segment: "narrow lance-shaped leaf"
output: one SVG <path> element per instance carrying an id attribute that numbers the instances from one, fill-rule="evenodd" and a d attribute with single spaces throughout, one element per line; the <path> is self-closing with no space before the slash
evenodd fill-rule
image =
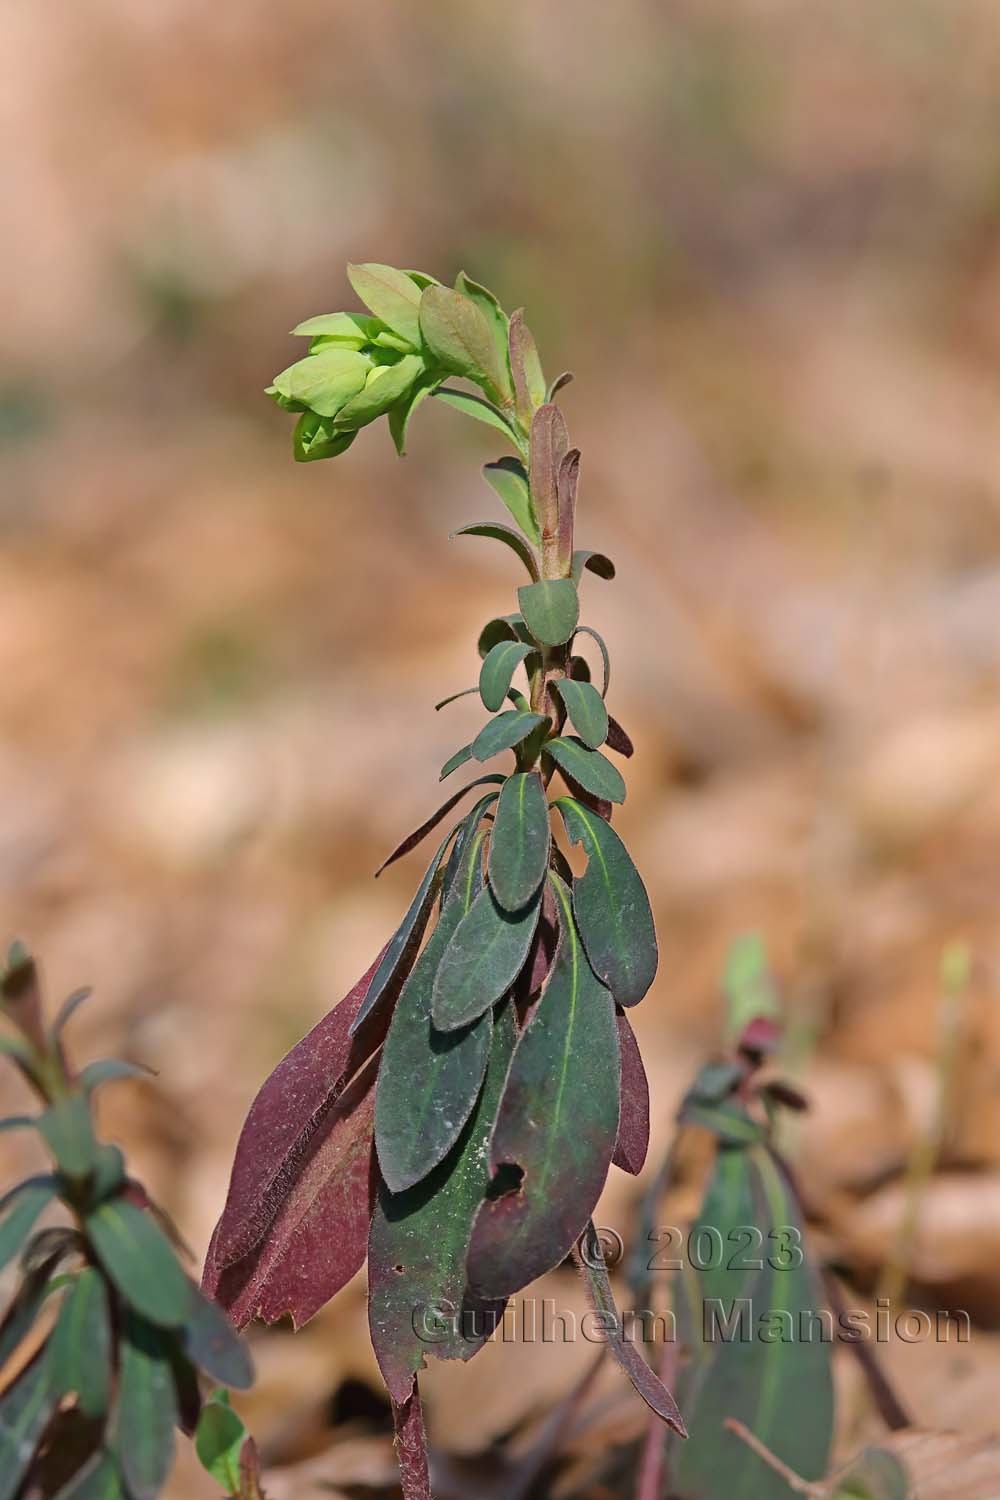
<path id="1" fill-rule="evenodd" d="M 513 457 L 506 457 L 484 466 L 483 475 L 529 541 L 537 547 L 541 542 L 541 531 L 530 493 L 527 473 L 521 460 Z M 537 578 L 537 569 L 532 575 Z"/>
<path id="2" fill-rule="evenodd" d="M 561 1263 L 586 1224 L 603 1187 L 611 1161 L 618 1126 L 620 1062 L 612 997 L 590 968 L 573 924 L 569 893 L 558 876 L 550 875 L 559 912 L 560 944 L 552 974 L 515 1050 L 491 1145 L 492 1170 L 514 1167 L 522 1174 L 517 1188 L 487 1200 L 479 1212 L 471 1241 L 468 1262 L 470 1286 L 482 1296 L 507 1296 Z"/>
<path id="3" fill-rule="evenodd" d="M 451 1153 L 428 1177 L 404 1193 L 393 1193 L 381 1186 L 373 1218 L 369 1246 L 369 1318 L 373 1347 L 392 1399 L 403 1402 L 427 1354 L 440 1359 L 468 1359 L 478 1350 L 499 1316 L 502 1308 L 476 1302 L 467 1291 L 465 1262 L 473 1221 L 489 1183 L 488 1144 L 517 1034 L 512 1007 L 508 1002 L 499 1012 L 493 1031 L 486 1079 L 472 1116 Z"/>
<path id="4" fill-rule="evenodd" d="M 627 790 L 621 774 L 613 764 L 597 750 L 590 749 L 576 736 L 564 736 L 548 740 L 543 749 L 570 781 L 594 797 L 616 804 L 624 802 Z"/>
<path id="5" fill-rule="evenodd" d="M 479 682 L 480 696 L 485 707 L 492 712 L 499 710 L 507 695 L 516 669 L 535 649 L 530 645 L 514 641 L 501 641 L 492 647 L 482 663 Z"/>
<path id="6" fill-rule="evenodd" d="M 527 431 L 530 427 L 534 411 L 546 402 L 546 385 L 534 337 L 524 322 L 523 310 L 518 309 L 511 316 L 509 326 L 509 362 L 514 385 L 517 412 L 520 423 Z"/>
<path id="7" fill-rule="evenodd" d="M 648 1150 L 650 1131 L 650 1101 L 648 1081 L 635 1035 L 626 1016 L 619 1008 L 616 1015 L 621 1057 L 621 1110 L 613 1163 L 621 1169 L 636 1176 L 641 1172 Z"/>
<path id="8" fill-rule="evenodd" d="M 565 421 L 559 408 L 547 402 L 534 413 L 531 429 L 530 462 L 530 487 L 533 506 L 541 528 L 543 552 L 558 545 L 558 479 L 559 467 L 569 447 Z"/>
<path id="9" fill-rule="evenodd" d="M 253 1364 L 246 1345 L 234 1332 L 230 1321 L 215 1303 L 195 1290 L 190 1315 L 178 1334 L 185 1356 L 197 1370 L 229 1387 L 241 1390 L 248 1389 L 253 1383 Z"/>
<path id="10" fill-rule="evenodd" d="M 521 446 L 520 438 L 516 430 L 499 409 L 490 402 L 467 392 L 446 386 L 441 386 L 433 391 L 433 395 L 460 412 L 500 431 L 517 447 Z"/>
<path id="11" fill-rule="evenodd" d="M 111 1421 L 110 1444 L 119 1462 L 133 1500 L 156 1500 L 170 1472 L 174 1450 L 174 1429 L 178 1416 L 176 1397 L 169 1355 L 156 1329 L 132 1313 L 126 1315 L 120 1349 L 120 1365 L 116 1404 Z"/>
<path id="12" fill-rule="evenodd" d="M 573 448 L 568 451 L 560 462 L 557 478 L 558 510 L 558 554 L 561 572 L 572 577 L 573 541 L 581 456 L 579 449 Z"/>
<path id="13" fill-rule="evenodd" d="M 375 873 L 376 878 L 388 867 L 416 847 L 447 815 L 468 792 L 480 786 L 488 784 L 502 784 L 504 777 L 497 773 L 490 773 L 477 778 L 455 793 L 443 804 L 417 829 L 401 842 L 383 862 Z"/>
<path id="14" fill-rule="evenodd" d="M 44 1349 L 4 1392 L 0 1399 L 0 1500 L 14 1500 L 32 1461 L 36 1446 L 58 1401 L 58 1396 L 49 1385 Z"/>
<path id="15" fill-rule="evenodd" d="M 577 628 L 579 616 L 579 600 L 575 584 L 568 578 L 548 579 L 522 586 L 518 591 L 518 600 L 525 622 L 535 639 L 544 644 L 553 646 L 563 644 L 571 638 Z"/>
<path id="16" fill-rule="evenodd" d="M 574 881 L 573 902 L 575 916 L 590 963 L 620 1004 L 627 1007 L 640 1001 L 655 977 L 658 959 L 655 931 L 648 897 L 641 879 L 622 841 L 606 822 L 573 798 L 563 797 L 555 804 L 563 817 L 570 841 L 582 844 L 588 857 L 587 870 Z"/>
<path id="17" fill-rule="evenodd" d="M 472 756 L 481 761 L 485 761 L 494 755 L 508 749 L 512 749 L 523 741 L 537 729 L 548 722 L 545 716 L 521 710 L 513 709 L 501 713 L 487 723 L 473 742 L 471 748 Z"/>
<path id="18" fill-rule="evenodd" d="M 505 910 L 515 912 L 524 907 L 537 892 L 543 880 L 548 863 L 550 844 L 549 808 L 541 779 L 537 772 L 525 772 L 509 777 L 500 795 L 490 845 L 488 869 L 490 886 L 496 899 Z"/>
<path id="19" fill-rule="evenodd" d="M 578 681 L 572 678 L 557 678 L 552 681 L 551 687 L 561 697 L 567 713 L 584 745 L 594 751 L 608 739 L 609 719 L 602 697 L 590 683 Z"/>
<path id="20" fill-rule="evenodd" d="M 450 534 L 452 538 L 465 535 L 484 537 L 496 540 L 508 547 L 515 553 L 525 566 L 531 578 L 536 581 L 538 577 L 537 561 L 531 548 L 521 535 L 508 526 L 495 522 L 478 522 L 463 527 Z"/>
<path id="21" fill-rule="evenodd" d="M 439 780 L 443 781 L 457 769 L 466 764 L 472 759 L 472 744 L 469 743 L 453 753 L 443 765 L 439 774 Z"/>
<path id="22" fill-rule="evenodd" d="M 47 1205 L 54 1199 L 59 1186 L 59 1178 L 46 1174 L 27 1179 L 8 1192 L 0 1202 L 0 1211 L 6 1215 L 0 1223 L 0 1271 L 4 1268 L 21 1249 L 36 1221 Z"/>
<path id="23" fill-rule="evenodd" d="M 62 1172 L 73 1179 L 85 1177 L 95 1167 L 97 1148 L 87 1099 L 79 1095 L 70 1095 L 58 1100 L 38 1117 L 38 1128 Z"/>
<path id="24" fill-rule="evenodd" d="M 350 1028 L 350 1035 L 356 1034 L 398 975 L 406 969 L 410 958 L 421 938 L 429 916 L 438 882 L 441 862 L 456 830 L 452 829 L 442 841 L 434 855 L 399 927 L 380 958 Z"/>
<path id="25" fill-rule="evenodd" d="M 603 667 L 603 684 L 601 692 L 602 697 L 606 699 L 610 683 L 611 668 L 610 663 L 610 657 L 605 642 L 598 632 L 587 626 L 579 626 L 575 634 L 587 634 L 595 641 L 598 646 L 601 655 Z"/>
<path id="26" fill-rule="evenodd" d="M 65 1296 L 47 1352 L 49 1373 L 54 1389 L 61 1395 L 76 1393 L 81 1411 L 86 1416 L 95 1419 L 103 1415 L 107 1408 L 111 1378 L 111 1328 L 107 1293 L 103 1277 L 90 1266 L 79 1272 Z"/>
<path id="27" fill-rule="evenodd" d="M 149 1213 L 122 1196 L 102 1203 L 85 1220 L 85 1230 L 103 1268 L 127 1303 L 146 1319 L 161 1326 L 176 1327 L 186 1320 L 191 1308 L 193 1288 L 177 1261 L 169 1242 Z"/>
<path id="28" fill-rule="evenodd" d="M 421 347 L 420 311 L 421 290 L 404 271 L 377 263 L 348 264 L 347 270 L 348 280 L 361 301 L 380 319 L 415 348 Z"/>
<path id="29" fill-rule="evenodd" d="M 382 1055 L 376 1095 L 375 1133 L 379 1165 L 388 1189 L 397 1194 L 421 1181 L 449 1153 L 473 1110 L 488 1061 L 492 1020 L 488 1002 L 466 1027 L 442 1033 L 434 1026 L 431 1016 L 433 988 L 447 949 L 482 885 L 482 849 L 485 833 L 477 829 L 468 842 L 449 900 L 398 1001 Z"/>
<path id="30" fill-rule="evenodd" d="M 540 909 L 540 892 L 530 904 L 517 913 L 505 912 L 487 886 L 479 893 L 452 936 L 434 981 L 432 1014 L 435 1025 L 442 1030 L 449 1031 L 468 1025 L 506 993 L 522 969 L 528 956 Z"/>

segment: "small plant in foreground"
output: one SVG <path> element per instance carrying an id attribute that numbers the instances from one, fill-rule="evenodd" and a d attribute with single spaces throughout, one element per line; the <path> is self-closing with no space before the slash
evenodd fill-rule
<path id="1" fill-rule="evenodd" d="M 427 276 L 379 265 L 350 266 L 351 284 L 371 312 L 323 314 L 294 330 L 311 341 L 308 355 L 276 377 L 269 393 L 297 415 L 294 455 L 308 461 L 343 453 L 362 426 L 384 414 L 401 454 L 413 410 L 431 394 L 498 431 L 513 449 L 483 471 L 516 525 L 477 521 L 457 533 L 494 539 L 510 549 L 527 574 L 514 612 L 492 619 L 480 633 L 478 694 L 491 717 L 443 766 L 440 777 L 508 755 L 514 766 L 474 777 L 399 845 L 382 868 L 411 851 L 472 791 L 476 802 L 439 843 L 397 932 L 348 996 L 282 1061 L 257 1095 L 240 1138 L 227 1202 L 210 1247 L 203 1284 L 241 1327 L 253 1317 L 306 1321 L 368 1261 L 370 1325 L 374 1349 L 392 1400 L 404 1490 L 409 1498 L 430 1494 L 417 1376 L 426 1355 L 467 1360 L 484 1344 L 510 1296 L 564 1260 L 584 1234 L 612 1162 L 634 1174 L 642 1165 L 648 1139 L 648 1088 L 626 1009 L 641 1001 L 657 971 L 657 945 L 647 892 L 610 818 L 627 793 L 621 773 L 601 748 L 629 757 L 632 743 L 606 707 L 611 662 L 603 639 L 580 621 L 580 588 L 586 576 L 615 577 L 606 555 L 576 548 L 574 531 L 580 457 L 554 397 L 569 376 L 546 385 L 533 338 L 519 312 L 508 317 L 490 292 L 461 275 L 452 289 Z M 682 1434 L 677 1404 L 623 1334 L 601 1255 L 575 1250 L 609 1347 L 659 1418 Z M 587 637 L 602 662 L 599 689 L 579 648 Z M 584 873 L 574 875 L 558 836 L 585 856 Z M 444 384 L 455 375 L 473 383 L 476 393 Z"/>
<path id="2" fill-rule="evenodd" d="M 51 1026 L 45 1026 L 35 962 L 19 944 L 13 945 L 0 981 L 0 1011 L 21 1033 L 0 1039 L 0 1050 L 15 1064 L 42 1104 L 41 1113 L 0 1120 L 3 1130 L 32 1129 L 39 1133 L 53 1159 L 53 1171 L 26 1179 L 0 1200 L 0 1270 L 19 1254 L 20 1281 L 0 1327 L 0 1500 L 23 1496 L 55 1496 L 59 1500 L 156 1500 L 172 1465 L 175 1426 L 192 1434 L 201 1410 L 199 1375 L 239 1388 L 250 1386 L 253 1371 L 247 1351 L 217 1307 L 204 1297 L 179 1264 L 169 1223 L 127 1171 L 120 1148 L 100 1142 L 94 1132 L 90 1099 L 99 1085 L 143 1071 L 128 1062 L 102 1059 L 75 1071 L 68 1059 L 62 1033 L 87 991 L 77 991 L 66 1000 Z M 41 1214 L 57 1203 L 65 1210 L 63 1224 L 35 1228 Z M 255 1500 L 258 1491 L 246 1487 L 244 1500 Z M 252 1467 L 252 1443 L 244 1461 Z"/>

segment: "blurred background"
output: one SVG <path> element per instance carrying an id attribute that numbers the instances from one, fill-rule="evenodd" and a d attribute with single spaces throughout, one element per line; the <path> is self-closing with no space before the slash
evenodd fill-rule
<path id="1" fill-rule="evenodd" d="M 401 464 L 381 422 L 336 463 L 293 465 L 290 420 L 261 391 L 299 351 L 285 331 L 309 314 L 354 306 L 344 262 L 375 259 L 451 277 L 461 268 L 528 313 L 548 374 L 575 370 L 563 407 L 584 454 L 579 541 L 614 554 L 618 584 L 589 579 L 584 611 L 613 648 L 612 708 L 637 742 L 620 826 L 650 887 L 663 953 L 659 980 L 635 1020 L 655 1090 L 654 1159 L 663 1154 L 680 1091 L 720 1038 L 719 976 L 729 942 L 749 928 L 766 938 L 790 1017 L 790 1068 L 815 1104 L 793 1143 L 818 1244 L 846 1271 L 854 1298 L 870 1296 L 900 1223 L 905 1165 L 933 1125 L 941 1072 L 940 951 L 958 938 L 974 953 L 945 1141 L 908 1256 L 911 1305 L 968 1309 L 975 1329 L 968 1346 L 888 1346 L 884 1359 L 921 1426 L 957 1430 L 970 1452 L 994 1426 L 1000 1358 L 1000 427 L 1000 13 L 991 1 L 616 0 L 329 4 L 155 0 L 8 1 L 3 9 L 6 311 L 0 330 L 0 872 L 4 929 L 41 953 L 53 1001 L 88 981 L 98 995 L 74 1024 L 78 1056 L 122 1052 L 156 1066 L 156 1080 L 107 1090 L 101 1120 L 203 1256 L 248 1102 L 278 1057 L 353 983 L 399 918 L 423 865 L 405 861 L 373 884 L 374 866 L 438 802 L 437 767 L 479 721 L 474 699 L 434 715 L 433 701 L 475 681 L 478 626 L 511 607 L 517 567 L 501 549 L 446 537 L 455 525 L 497 512 L 476 466 L 498 455 L 489 433 L 434 402 L 421 409 Z M 247 1406 L 282 1495 L 387 1483 L 389 1454 L 359 1282 L 302 1333 L 258 1331 L 259 1388 Z M 590 1358 L 588 1347 L 493 1348 L 468 1367 L 435 1367 L 425 1381 L 432 1437 L 449 1450 L 475 1456 L 564 1389 Z M 616 1173 L 599 1216 L 627 1236 L 637 1185 Z M 184 1461 L 175 1494 L 214 1493 Z M 555 1273 L 555 1296 L 580 1301 L 571 1273 Z M 878 1430 L 858 1413 L 845 1444 Z M 4 1073 L 3 1105 L 22 1102 Z"/>

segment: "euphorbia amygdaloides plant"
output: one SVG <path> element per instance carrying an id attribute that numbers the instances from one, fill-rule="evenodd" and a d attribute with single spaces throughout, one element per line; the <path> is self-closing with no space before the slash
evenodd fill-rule
<path id="1" fill-rule="evenodd" d="M 644 998 L 657 970 L 656 938 L 646 890 L 610 819 L 627 792 L 621 772 L 603 750 L 628 758 L 632 742 L 605 707 L 611 669 L 605 643 L 579 616 L 584 577 L 614 578 L 609 558 L 574 546 L 579 456 L 554 397 L 569 376 L 546 385 L 533 339 L 519 312 L 508 317 L 491 293 L 461 274 L 451 289 L 427 275 L 363 264 L 347 274 L 369 312 L 313 317 L 294 331 L 310 339 L 309 354 L 276 377 L 269 393 L 297 415 L 294 455 L 307 461 L 342 454 L 362 427 L 384 414 L 400 454 L 413 410 L 430 394 L 499 431 L 514 451 L 485 466 L 485 477 L 516 523 L 475 522 L 457 533 L 494 539 L 509 548 L 527 574 L 513 612 L 491 620 L 480 633 L 478 693 L 491 718 L 443 767 L 440 778 L 508 756 L 514 764 L 475 775 L 387 858 L 386 866 L 412 851 L 470 794 L 474 803 L 440 841 L 400 926 L 354 989 L 282 1061 L 255 1099 L 240 1139 L 226 1205 L 210 1248 L 204 1284 L 240 1327 L 252 1318 L 307 1320 L 368 1260 L 370 1335 L 394 1408 L 405 1494 L 429 1494 L 416 1376 L 426 1356 L 469 1359 L 490 1335 L 509 1297 L 576 1251 L 610 1347 L 648 1403 L 679 1433 L 684 1428 L 672 1398 L 625 1339 L 593 1234 L 578 1248 L 612 1163 L 635 1174 L 643 1163 L 648 1137 L 648 1089 L 626 1010 Z M 555 837 L 582 851 L 577 876 Z M 596 647 L 600 687 L 579 647 Z M 445 384 L 455 376 L 479 388 L 476 393 Z"/>

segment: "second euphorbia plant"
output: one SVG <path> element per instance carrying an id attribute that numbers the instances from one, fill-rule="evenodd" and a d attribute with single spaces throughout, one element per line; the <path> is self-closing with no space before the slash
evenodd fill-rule
<path id="1" fill-rule="evenodd" d="M 400 453 L 415 406 L 431 394 L 498 430 L 512 450 L 483 471 L 516 525 L 487 520 L 460 529 L 505 544 L 525 571 L 514 611 L 491 620 L 480 633 L 478 693 L 490 718 L 441 768 L 442 781 L 464 766 L 493 765 L 460 788 L 387 858 L 386 865 L 409 853 L 470 795 L 472 804 L 440 841 L 397 930 L 356 986 L 279 1064 L 252 1105 L 237 1151 L 228 1198 L 209 1251 L 204 1284 L 240 1327 L 253 1318 L 307 1320 L 368 1261 L 371 1337 L 395 1412 L 404 1491 L 414 1497 L 430 1493 L 416 1376 L 426 1357 L 469 1359 L 489 1337 L 509 1297 L 575 1252 L 610 1347 L 647 1401 L 680 1432 L 678 1409 L 623 1333 L 589 1220 L 612 1163 L 634 1174 L 643 1163 L 648 1135 L 648 1090 L 626 1009 L 641 1001 L 657 971 L 656 939 L 647 893 L 611 818 L 627 792 L 621 772 L 604 751 L 631 756 L 630 739 L 606 709 L 610 660 L 602 638 L 580 620 L 584 576 L 614 577 L 608 557 L 575 546 L 579 456 L 554 397 L 568 377 L 546 384 L 533 338 L 519 312 L 508 317 L 491 293 L 461 274 L 452 289 L 421 273 L 363 264 L 348 268 L 352 286 L 369 311 L 313 317 L 294 331 L 310 340 L 308 354 L 275 378 L 269 393 L 297 416 L 295 457 L 308 461 L 344 453 L 361 427 L 384 415 Z M 587 638 L 600 665 L 598 686 L 579 647 Z M 575 875 L 565 854 L 571 845 L 582 851 Z M 449 386 L 452 377 L 465 378 L 477 391 Z"/>

